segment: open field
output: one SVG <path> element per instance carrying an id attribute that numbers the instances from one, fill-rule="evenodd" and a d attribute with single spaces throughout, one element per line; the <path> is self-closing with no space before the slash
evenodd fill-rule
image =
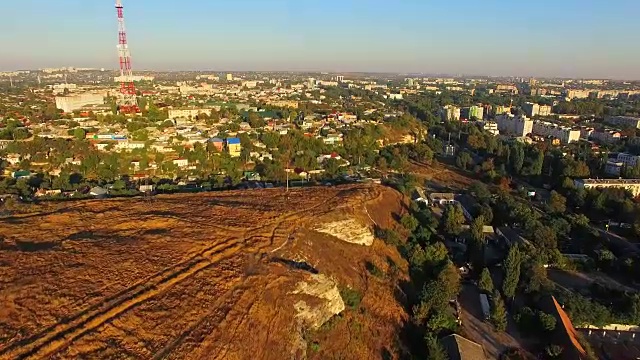
<path id="1" fill-rule="evenodd" d="M 404 210 L 403 199 L 394 191 L 380 186 L 350 185 L 341 187 L 297 189 L 286 195 L 278 189 L 158 196 L 152 200 L 138 199 L 97 200 L 43 205 L 31 212 L 0 218 L 0 359 L 136 358 L 141 359 L 296 359 L 322 356 L 324 351 L 331 351 L 331 344 L 339 344 L 345 358 L 380 358 L 382 353 L 394 355 L 393 344 L 406 315 L 396 297 L 396 282 L 406 278 L 406 264 L 395 250 L 376 239 L 371 247 L 349 242 L 348 234 L 357 234 L 359 242 L 375 226 L 393 227 L 392 214 L 401 214 Z M 331 297 L 337 288 L 353 288 L 362 294 L 361 310 L 348 312 L 330 329 L 322 329 L 320 349 L 308 350 L 307 338 L 343 301 Z M 365 269 L 373 263 L 385 273 L 384 277 L 373 277 Z M 359 324 L 357 337 L 349 328 L 355 321 Z M 332 223 L 345 224 L 354 228 L 338 229 Z M 321 228 L 339 232 L 335 234 L 317 231 Z"/>

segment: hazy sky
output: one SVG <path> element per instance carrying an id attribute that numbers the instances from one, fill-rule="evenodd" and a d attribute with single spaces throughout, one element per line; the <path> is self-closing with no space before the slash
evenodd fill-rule
<path id="1" fill-rule="evenodd" d="M 592 77 L 640 79 L 640 0 L 274 0 L 123 0 L 134 70 L 285 70 L 410 72 L 496 75 Z M 117 64 L 117 26 L 114 0 L 1 0 L 4 15 L 0 25 L 0 70 L 64 66 L 116 68 Z"/>

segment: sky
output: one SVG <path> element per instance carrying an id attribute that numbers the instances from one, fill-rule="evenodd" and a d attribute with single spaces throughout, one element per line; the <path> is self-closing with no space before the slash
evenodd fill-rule
<path id="1" fill-rule="evenodd" d="M 134 70 L 279 71 L 377 72 L 509 76 L 640 79 L 640 0 L 270 0 L 123 0 L 128 35 Z M 1 0 L 4 15 L 0 27 L 0 70 L 32 69 L 64 66 L 117 68 L 117 24 L 114 0 Z"/>

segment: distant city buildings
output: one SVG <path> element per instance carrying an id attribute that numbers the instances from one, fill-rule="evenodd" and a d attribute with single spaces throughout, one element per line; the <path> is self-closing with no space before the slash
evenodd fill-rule
<path id="1" fill-rule="evenodd" d="M 226 75 L 226 80 L 229 81 L 233 81 L 234 79 L 234 78 L 233 74 L 229 73 L 227 74 Z"/>
<path id="2" fill-rule="evenodd" d="M 172 109 L 168 110 L 168 115 L 169 119 L 184 118 L 196 118 L 198 115 L 205 114 L 209 116 L 211 115 L 213 108 L 180 108 L 178 109 Z"/>
<path id="3" fill-rule="evenodd" d="M 114 82 L 118 82 L 118 83 L 122 82 L 135 81 L 133 82 L 150 81 L 154 81 L 155 77 L 153 76 L 141 76 L 143 75 L 129 76 L 131 77 L 124 75 L 126 76 L 118 76 L 114 77 Z"/>
<path id="4" fill-rule="evenodd" d="M 497 84 L 495 92 L 498 93 L 505 94 L 517 95 L 519 92 L 516 86 L 515 85 L 507 84 Z"/>

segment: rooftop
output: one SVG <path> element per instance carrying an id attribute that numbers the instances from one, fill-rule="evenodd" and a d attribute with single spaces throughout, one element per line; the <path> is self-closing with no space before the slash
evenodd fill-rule
<path id="1" fill-rule="evenodd" d="M 453 334 L 446 337 L 441 340 L 449 355 L 449 359 L 454 360 L 486 360 L 483 347 L 481 345 L 456 334 Z"/>

